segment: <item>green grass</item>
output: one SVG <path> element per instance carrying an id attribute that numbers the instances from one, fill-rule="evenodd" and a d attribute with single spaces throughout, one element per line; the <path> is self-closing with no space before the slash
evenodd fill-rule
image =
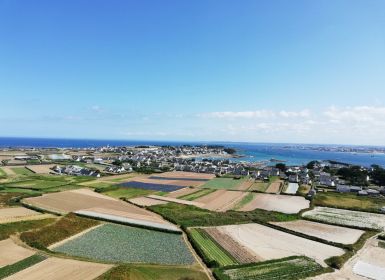
<path id="1" fill-rule="evenodd" d="M 215 178 L 207 182 L 203 185 L 202 184 L 201 188 L 220 189 L 235 189 L 247 179 L 246 177 L 245 177 L 241 179 L 227 178 Z"/>
<path id="2" fill-rule="evenodd" d="M 49 219 L 40 220 L 26 221 L 16 222 L 14 223 L 0 224 L 0 240 L 2 240 L 6 239 L 11 235 L 17 233 L 26 231 L 43 227 L 54 222 L 55 221 L 54 217 Z"/>
<path id="3" fill-rule="evenodd" d="M 242 208 L 244 206 L 251 202 L 254 198 L 256 194 L 254 193 L 249 193 L 244 197 L 243 197 L 241 201 L 240 201 L 234 206 L 233 210 L 238 210 Z"/>
<path id="4" fill-rule="evenodd" d="M 34 174 L 33 172 L 23 167 L 13 167 L 15 168 L 10 168 L 18 175 L 30 175 Z"/>
<path id="5" fill-rule="evenodd" d="M 203 190 L 199 190 L 193 193 L 192 193 L 178 197 L 178 199 L 188 200 L 191 201 L 199 198 L 209 194 L 215 191 L 214 189 L 201 189 Z"/>
<path id="6" fill-rule="evenodd" d="M 6 187 L 24 188 L 26 189 L 39 190 L 51 188 L 61 186 L 69 183 L 61 181 L 45 180 L 27 180 L 25 181 L 12 182 L 7 184 L 6 183 Z"/>
<path id="7" fill-rule="evenodd" d="M 15 263 L 11 265 L 5 266 L 0 268 L 0 279 L 3 279 L 18 272 L 23 270 L 40 262 L 46 259 L 46 257 L 39 255 L 34 255 L 32 256 Z"/>
<path id="8" fill-rule="evenodd" d="M 224 266 L 238 264 L 238 262 L 224 249 L 203 230 L 199 229 L 189 229 L 189 236 L 194 246 L 203 258 L 206 263 L 211 267 Z"/>
<path id="9" fill-rule="evenodd" d="M 0 177 L 6 177 L 6 173 L 0 168 Z"/>
<path id="10" fill-rule="evenodd" d="M 29 245 L 38 249 L 46 249 L 46 247 L 57 242 L 65 239 L 69 237 L 99 224 L 99 222 L 94 220 L 79 217 L 74 214 L 69 214 L 63 217 L 55 223 L 39 229 L 34 231 L 25 232 L 20 235 L 20 238 Z"/>
<path id="11" fill-rule="evenodd" d="M 171 266 L 149 265 L 137 265 L 131 264 L 129 265 L 120 265 L 111 269 L 107 272 L 96 279 L 97 280 L 208 280 L 207 275 L 197 269 L 191 268 Z"/>
<path id="12" fill-rule="evenodd" d="M 182 234 L 169 233 L 139 228 L 116 224 L 105 224 L 86 233 L 75 239 L 71 240 L 60 246 L 55 248 L 54 251 L 74 256 L 100 261 L 122 263 L 144 263 L 176 265 L 189 265 L 194 264 L 195 260 L 184 241 Z"/>
<path id="13" fill-rule="evenodd" d="M 218 280 L 224 280 L 294 280 L 303 279 L 327 272 L 331 272 L 331 269 L 324 268 L 313 260 L 311 258 L 294 256 L 292 257 L 252 264 L 248 264 L 214 269 L 214 274 Z"/>
<path id="14" fill-rule="evenodd" d="M 166 219 L 185 228 L 187 227 L 202 226 L 213 226 L 248 223 L 253 222 L 263 223 L 283 221 L 290 221 L 299 219 L 299 216 L 295 214 L 287 214 L 259 209 L 247 212 L 233 211 L 221 212 L 221 213 L 199 208 L 194 206 L 171 203 L 166 204 L 150 206 L 149 209 L 161 215 Z"/>
<path id="15" fill-rule="evenodd" d="M 128 199 L 140 196 L 143 196 L 155 193 L 155 191 L 148 190 L 136 188 L 119 188 L 112 190 L 104 192 L 105 191 L 101 192 L 105 195 L 107 195 L 116 198 L 123 198 Z"/>
<path id="16" fill-rule="evenodd" d="M 353 210 L 369 212 L 374 212 L 379 213 L 381 208 L 385 206 L 385 199 L 370 197 L 366 197 L 358 196 L 354 194 L 347 193 L 332 193 L 334 192 L 320 193 L 319 191 L 313 200 L 313 206 L 320 206 L 338 208 Z"/>

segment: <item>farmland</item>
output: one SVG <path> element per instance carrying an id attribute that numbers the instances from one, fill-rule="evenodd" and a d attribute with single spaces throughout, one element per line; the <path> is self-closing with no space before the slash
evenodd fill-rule
<path id="1" fill-rule="evenodd" d="M 7 187 L 24 188 L 28 189 L 39 190 L 51 188 L 60 186 L 68 184 L 67 182 L 50 180 L 28 180 L 24 181 L 14 182 L 6 184 Z"/>
<path id="2" fill-rule="evenodd" d="M 74 260 L 66 259 L 62 259 L 51 257 L 47 259 L 42 261 L 19 272 L 8 277 L 7 280 L 37 280 L 35 279 L 44 280 L 49 280 L 56 279 L 87 280 L 91 280 L 101 275 L 111 268 L 112 266 L 107 264 L 93 263 Z"/>
<path id="3" fill-rule="evenodd" d="M 129 188 L 123 187 L 125 188 L 119 187 L 121 188 L 116 188 L 111 190 L 103 191 L 101 192 L 104 194 L 110 196 L 114 198 L 122 198 L 129 199 L 137 197 L 142 196 L 148 195 L 154 193 L 154 191 L 142 189 L 134 188 Z"/>
<path id="4" fill-rule="evenodd" d="M 43 165 L 31 165 L 25 166 L 34 173 L 39 174 L 49 174 L 50 172 L 54 172 L 50 169 L 55 166 L 52 164 L 47 164 Z"/>
<path id="5" fill-rule="evenodd" d="M 323 207 L 317 207 L 312 210 L 305 212 L 302 216 L 307 219 L 315 221 L 319 221 L 332 224 L 354 227 L 363 228 L 376 229 L 385 230 L 385 215 L 381 214 L 370 213 L 339 209 Z"/>
<path id="6" fill-rule="evenodd" d="M 354 194 L 344 194 L 328 192 L 326 193 L 318 193 L 314 200 L 314 206 L 332 207 L 351 210 L 363 211 L 372 212 L 376 212 L 376 213 L 380 212 L 381 207 L 385 207 L 385 199 L 379 198 L 364 197 L 360 197 Z"/>
<path id="7" fill-rule="evenodd" d="M 279 194 L 281 191 L 282 186 L 283 184 L 282 182 L 278 180 L 279 181 L 275 181 L 271 183 L 265 191 L 267 193 L 275 194 Z"/>
<path id="8" fill-rule="evenodd" d="M 148 206 L 159 205 L 168 203 L 168 202 L 155 199 L 147 197 L 137 197 L 128 200 L 129 202 L 135 204 L 133 205 L 144 206 Z"/>
<path id="9" fill-rule="evenodd" d="M 189 229 L 189 235 L 191 240 L 194 246 L 203 257 L 206 263 L 207 263 L 211 266 L 225 266 L 234 264 L 238 263 L 234 257 L 233 257 L 225 250 L 213 239 L 204 230 L 200 229 Z"/>
<path id="10" fill-rule="evenodd" d="M 251 201 L 239 209 L 241 211 L 251 211 L 255 209 L 262 209 L 270 211 L 275 211 L 290 214 L 298 213 L 300 211 L 309 207 L 309 202 L 302 197 L 282 195 L 265 194 L 257 193 Z"/>
<path id="11" fill-rule="evenodd" d="M 246 177 L 241 179 L 237 179 L 224 177 L 225 178 L 215 178 L 207 182 L 203 185 L 202 184 L 201 188 L 218 189 L 233 190 L 237 190 L 242 183 L 247 179 Z"/>
<path id="12" fill-rule="evenodd" d="M 16 222 L 4 224 L 0 224 L 0 240 L 6 239 L 11 235 L 17 233 L 39 228 L 43 227 L 55 221 L 55 219 L 53 218 L 49 218 L 49 219 L 26 221 Z"/>
<path id="13" fill-rule="evenodd" d="M 26 249 L 22 247 L 17 245 L 10 239 L 8 239 L 0 241 L 0 267 L 2 267 L 13 264 L 24 259 L 29 257 L 35 254 L 36 253 L 32 250 Z"/>
<path id="14" fill-rule="evenodd" d="M 251 187 L 250 186 L 249 191 L 265 192 L 269 186 L 270 184 L 265 182 L 259 181 L 255 181 Z"/>
<path id="15" fill-rule="evenodd" d="M 167 184 L 153 183 L 146 182 L 132 181 L 128 181 L 130 182 L 122 183 L 119 185 L 123 187 L 138 188 L 148 190 L 162 191 L 166 192 L 170 192 L 178 190 L 183 188 L 186 186 L 178 185 Z"/>
<path id="16" fill-rule="evenodd" d="M 339 256 L 345 253 L 342 249 L 289 234 L 285 232 L 276 230 L 259 224 L 245 224 L 241 225 L 230 225 L 217 227 L 218 230 L 234 239 L 237 242 L 249 249 L 254 255 L 262 260 L 266 260 L 277 259 L 287 257 L 294 255 L 304 255 L 315 260 L 321 265 L 326 266 L 324 260 L 333 256 Z"/>
<path id="17" fill-rule="evenodd" d="M 48 214 L 42 214 L 38 212 L 22 207 L 13 207 L 9 208 L 0 208 L 0 224 L 4 223 L 15 222 L 23 220 L 27 220 L 42 219 L 52 217 L 54 217 Z"/>
<path id="18" fill-rule="evenodd" d="M 18 175 L 31 175 L 34 173 L 24 167 L 14 167 L 12 168 L 11 168 L 14 173 Z"/>
<path id="19" fill-rule="evenodd" d="M 9 265 L 0 268 L 0 279 L 2 279 L 23 270 L 40 262 L 46 259 L 45 257 L 37 254 L 36 254 Z"/>
<path id="20" fill-rule="evenodd" d="M 272 261 L 262 262 L 263 263 L 245 265 L 223 268 L 218 268 L 213 271 L 219 280 L 274 280 L 278 279 L 283 280 L 295 280 L 313 276 L 325 271 L 321 266 L 309 258 L 303 257 L 290 257 Z"/>
<path id="21" fill-rule="evenodd" d="M 113 268 L 104 274 L 97 278 L 97 280 L 125 280 L 129 279 L 136 280 L 180 280 L 184 279 L 199 280 L 209 280 L 206 274 L 201 271 L 200 269 L 192 267 L 166 266 L 158 265 L 152 265 L 124 264 Z"/>
<path id="22" fill-rule="evenodd" d="M 6 173 L 1 167 L 0 169 L 0 177 L 6 177 L 7 174 Z"/>
<path id="23" fill-rule="evenodd" d="M 364 231 L 337 226 L 325 224 L 318 223 L 304 220 L 299 220 L 295 221 L 285 222 L 271 223 L 273 224 L 286 229 L 323 239 L 329 241 L 342 244 L 352 244 L 356 242 L 364 232 Z"/>
<path id="24" fill-rule="evenodd" d="M 299 187 L 298 183 L 288 183 L 288 185 L 284 192 L 284 193 L 289 194 L 294 194 L 292 195 L 296 194 L 296 193 L 299 188 Z"/>
<path id="25" fill-rule="evenodd" d="M 185 188 L 171 192 L 166 194 L 167 197 L 178 198 L 184 199 L 180 197 L 189 195 L 196 192 L 201 191 L 198 189 L 190 187 L 187 187 Z"/>
<path id="26" fill-rule="evenodd" d="M 207 195 L 194 200 L 196 202 L 203 204 L 202 208 L 208 209 L 214 211 L 223 212 L 233 208 L 237 202 L 242 200 L 247 194 L 247 192 L 236 191 L 218 190 L 214 192 Z"/>
<path id="27" fill-rule="evenodd" d="M 264 223 L 268 222 L 289 221 L 298 219 L 298 215 L 291 215 L 257 209 L 253 211 L 247 212 L 230 211 L 224 212 L 216 212 L 191 206 L 172 203 L 170 203 L 163 205 L 159 205 L 148 207 L 153 211 L 161 215 L 170 221 L 183 227 L 212 226 L 246 223 L 252 221 Z"/>
<path id="28" fill-rule="evenodd" d="M 53 249 L 54 251 L 63 253 L 74 256 L 84 257 L 90 259 L 109 262 L 130 263 L 146 263 L 169 264 L 189 265 L 195 262 L 194 258 L 184 242 L 182 235 L 155 231 L 114 224 L 106 224 L 92 230 Z"/>
<path id="29" fill-rule="evenodd" d="M 194 192 L 178 197 L 178 198 L 186 200 L 194 200 L 207 195 L 213 192 L 215 192 L 216 191 L 212 189 L 208 189 L 198 190 L 194 189 Z"/>

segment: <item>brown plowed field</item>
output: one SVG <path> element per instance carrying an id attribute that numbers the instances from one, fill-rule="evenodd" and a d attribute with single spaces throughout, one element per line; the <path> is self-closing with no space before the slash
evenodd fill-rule
<path id="1" fill-rule="evenodd" d="M 50 172 L 54 172 L 50 169 L 56 165 L 52 164 L 46 164 L 44 165 L 27 165 L 26 168 L 37 174 L 49 174 Z"/>
<path id="2" fill-rule="evenodd" d="M 112 265 L 98 263 L 94 263 L 74 260 L 68 259 L 62 259 L 51 257 L 26 269 L 19 272 L 5 279 L 12 280 L 53 280 L 51 279 L 60 280 L 91 280 L 101 275 L 110 269 Z"/>
<path id="3" fill-rule="evenodd" d="M 209 180 L 215 178 L 215 175 L 213 174 L 202 173 L 188 172 L 178 171 L 175 171 L 171 172 L 167 172 L 159 174 L 156 174 L 157 177 L 174 178 L 186 178 L 187 181 L 189 178 L 194 179 L 207 179 Z"/>
<path id="4" fill-rule="evenodd" d="M 148 206 L 159 205 L 168 203 L 168 202 L 150 198 L 146 197 L 136 197 L 138 198 L 134 198 L 127 200 L 130 202 L 136 205 L 143 206 Z"/>
<path id="5" fill-rule="evenodd" d="M 281 189 L 282 182 L 281 181 L 278 181 L 271 183 L 269 187 L 267 188 L 266 193 L 268 193 L 279 194 Z"/>
<path id="6" fill-rule="evenodd" d="M 243 183 L 239 185 L 237 189 L 239 190 L 243 190 L 243 191 L 247 190 L 253 185 L 254 181 L 249 179 L 250 180 L 247 180 L 243 182 L 241 182 Z"/>
<path id="7" fill-rule="evenodd" d="M 199 189 L 189 188 L 184 188 L 179 190 L 171 192 L 164 196 L 172 198 L 176 198 L 193 193 L 199 191 Z"/>
<path id="8" fill-rule="evenodd" d="M 247 195 L 247 192 L 233 191 L 222 190 L 218 190 L 205 196 L 199 198 L 193 201 L 198 202 L 204 204 L 203 208 L 213 211 L 223 212 L 233 208 L 233 206 L 245 196 Z"/>
<path id="9" fill-rule="evenodd" d="M 257 257 L 248 249 L 244 246 L 243 246 L 228 235 L 222 232 L 215 228 L 205 228 L 204 230 L 217 242 L 238 261 L 241 263 L 251 263 L 261 261 L 262 259 Z"/>

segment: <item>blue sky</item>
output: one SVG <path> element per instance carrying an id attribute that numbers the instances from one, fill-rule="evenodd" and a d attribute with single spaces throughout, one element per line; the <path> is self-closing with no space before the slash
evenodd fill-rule
<path id="1" fill-rule="evenodd" d="M 98 0 L 34 1 L 0 0 L 0 106 L 1 136 L 65 137 L 76 138 L 183 140 L 203 140 L 361 144 L 385 144 L 385 2 L 381 0 L 274 1 L 176 0 L 102 1 Z"/>

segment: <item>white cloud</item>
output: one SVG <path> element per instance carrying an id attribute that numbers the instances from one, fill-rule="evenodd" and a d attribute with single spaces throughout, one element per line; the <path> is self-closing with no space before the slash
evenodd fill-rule
<path id="1" fill-rule="evenodd" d="M 243 111 L 231 111 L 213 112 L 198 114 L 198 117 L 206 118 L 229 119 L 243 118 L 246 119 L 264 119 L 280 117 L 287 118 L 307 117 L 310 116 L 310 111 L 306 109 L 299 111 L 281 111 L 277 112 L 270 110 Z"/>

